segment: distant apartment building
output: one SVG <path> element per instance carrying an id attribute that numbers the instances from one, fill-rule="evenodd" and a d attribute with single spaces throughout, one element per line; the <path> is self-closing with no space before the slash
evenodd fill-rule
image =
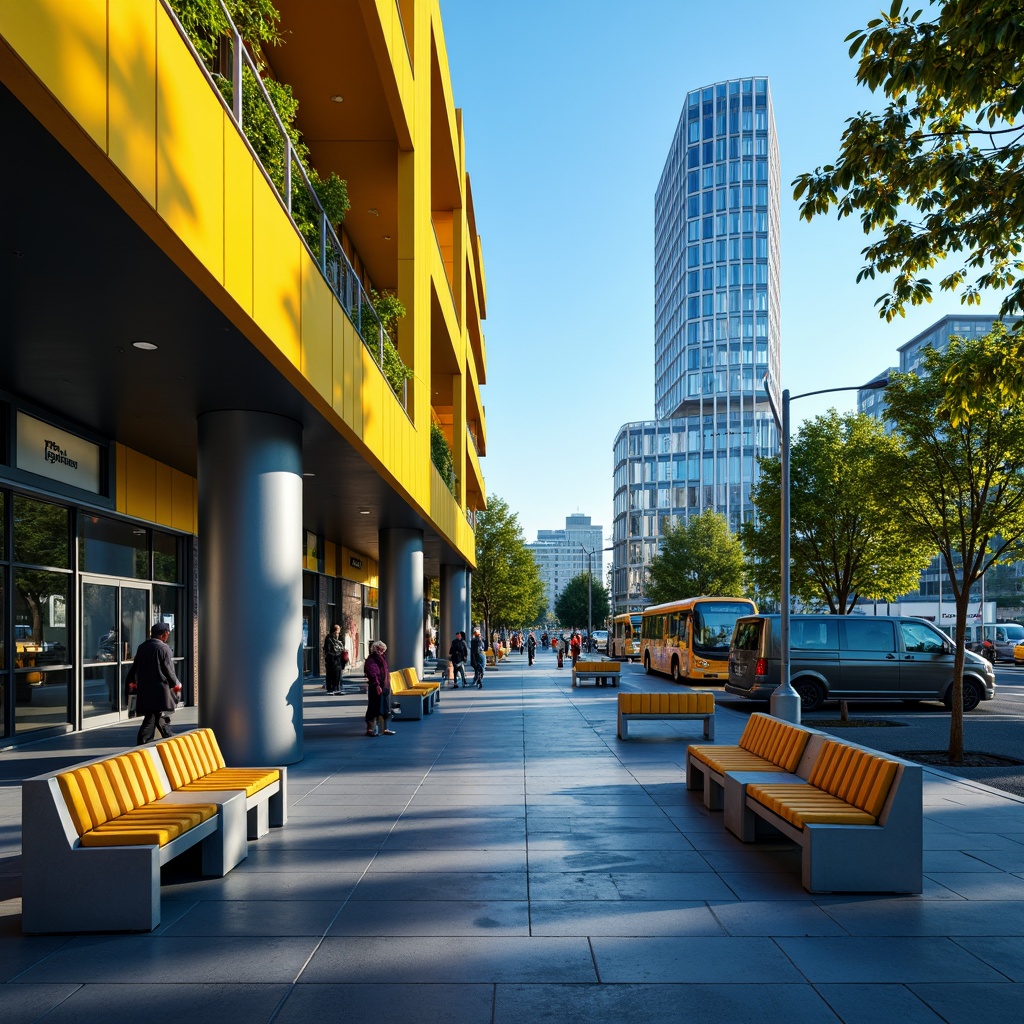
<path id="1" fill-rule="evenodd" d="M 894 372 L 921 372 L 925 350 L 929 348 L 942 352 L 948 348 L 951 336 L 958 336 L 968 340 L 983 337 L 992 331 L 993 322 L 999 318 L 992 314 L 958 314 L 946 315 L 898 348 L 899 364 L 872 378 L 874 382 Z M 989 592 L 987 598 L 1021 593 L 1024 577 L 1024 562 L 998 566 L 988 572 L 985 587 L 979 582 L 972 591 L 973 600 L 982 600 L 986 586 Z M 903 596 L 902 601 L 943 601 L 945 587 L 945 601 L 951 601 L 945 572 L 937 556 L 921 573 L 918 589 Z M 884 390 L 867 388 L 858 391 L 857 404 L 858 411 L 884 422 L 887 407 Z M 1007 325 L 1016 323 L 1018 318 L 1007 318 Z"/>
<path id="2" fill-rule="evenodd" d="M 733 531 L 754 514 L 749 495 L 757 473 L 757 458 L 778 453 L 778 436 L 762 384 L 767 374 L 777 384 L 780 374 L 780 169 L 769 79 L 751 76 L 722 82 L 688 92 L 655 196 L 655 419 L 623 424 L 614 441 L 613 605 L 617 612 L 642 609 L 647 570 L 667 522 L 685 521 L 709 508 L 724 515 Z"/>
<path id="3" fill-rule="evenodd" d="M 544 583 L 548 614 L 553 617 L 555 603 L 569 581 L 590 568 L 599 581 L 602 575 L 603 526 L 591 524 L 591 517 L 577 513 L 566 517 L 564 530 L 538 530 L 536 542 L 526 544 L 534 556 L 540 576 Z"/>

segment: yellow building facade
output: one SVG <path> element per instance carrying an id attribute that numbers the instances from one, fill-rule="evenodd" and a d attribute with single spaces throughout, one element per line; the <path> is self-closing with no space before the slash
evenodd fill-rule
<path id="1" fill-rule="evenodd" d="M 461 112 L 454 107 L 438 0 L 279 0 L 281 45 L 246 43 L 232 30 L 192 39 L 175 14 L 189 5 L 150 0 L 27 0 L 0 5 L 0 124 L 11 151 L 0 199 L 0 362 L 3 414 L 0 676 L 3 739 L 107 723 L 128 715 L 124 673 L 151 620 L 168 620 L 179 671 L 204 720 L 228 732 L 226 745 L 238 756 L 294 761 L 301 755 L 302 684 L 323 671 L 323 635 L 338 621 L 354 663 L 378 635 L 387 641 L 392 665 L 419 665 L 432 629 L 444 636 L 467 625 L 475 514 L 483 505 L 486 279 L 466 163 Z M 308 158 L 273 125 L 258 79 L 287 83 L 299 105 L 294 124 Z M 333 224 L 309 184 L 334 173 L 346 182 L 350 210 Z M 373 313 L 377 296 L 395 295 L 406 311 L 388 336 Z M 391 344 L 405 368 L 386 375 Z M 240 703 L 254 709 L 231 734 Z"/>

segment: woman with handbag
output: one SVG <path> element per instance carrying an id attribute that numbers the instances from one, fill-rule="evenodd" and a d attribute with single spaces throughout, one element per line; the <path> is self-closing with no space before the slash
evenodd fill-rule
<path id="1" fill-rule="evenodd" d="M 390 704 L 391 692 L 389 671 L 385 655 L 387 649 L 385 644 L 378 640 L 371 644 L 370 653 L 364 664 L 364 671 L 367 681 L 366 735 L 370 737 L 378 735 L 395 735 L 394 731 L 390 730 L 387 726 L 391 711 Z"/>

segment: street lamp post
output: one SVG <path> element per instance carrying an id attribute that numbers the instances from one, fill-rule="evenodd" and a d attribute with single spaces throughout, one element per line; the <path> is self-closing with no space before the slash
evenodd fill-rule
<path id="1" fill-rule="evenodd" d="M 588 550 L 581 542 L 580 545 L 582 551 L 587 555 L 588 573 L 588 651 L 592 643 L 592 557 L 594 549 Z"/>
<path id="2" fill-rule="evenodd" d="M 770 387 L 769 375 L 765 374 L 763 384 L 774 419 L 780 432 L 781 463 L 780 542 L 781 568 L 780 593 L 780 644 L 781 648 L 780 671 L 780 684 L 772 693 L 770 699 L 770 714 L 784 721 L 799 724 L 801 720 L 801 700 L 791 683 L 790 631 L 791 529 L 790 492 L 790 404 L 793 400 L 827 393 L 881 389 L 889 383 L 887 377 L 881 377 L 864 385 L 822 389 L 791 396 L 788 389 L 783 390 L 781 416 Z"/>

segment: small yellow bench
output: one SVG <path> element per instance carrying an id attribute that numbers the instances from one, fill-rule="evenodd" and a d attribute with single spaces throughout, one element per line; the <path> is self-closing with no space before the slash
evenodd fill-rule
<path id="1" fill-rule="evenodd" d="M 507 650 L 500 646 L 497 651 L 497 656 L 495 656 L 495 650 L 489 647 L 484 650 L 485 658 L 485 666 L 488 667 L 496 668 L 499 661 L 504 660 L 507 656 Z"/>
<path id="2" fill-rule="evenodd" d="M 708 739 L 714 739 L 714 695 L 709 692 L 692 691 L 667 693 L 618 693 L 618 739 L 628 740 L 628 728 L 630 720 L 703 720 L 703 735 Z"/>
<path id="3" fill-rule="evenodd" d="M 610 685 L 617 688 L 620 680 L 621 665 L 618 661 L 602 660 L 584 661 L 580 660 L 573 666 L 572 677 L 572 687 L 579 685 L 585 680 L 592 679 L 599 686 Z"/>
<path id="4" fill-rule="evenodd" d="M 25 780 L 22 785 L 22 928 L 25 933 L 116 931 L 151 931 L 160 924 L 160 867 L 191 847 L 201 845 L 203 875 L 222 877 L 247 856 L 245 792 L 206 794 L 174 792 L 152 746 Z"/>
<path id="5" fill-rule="evenodd" d="M 245 793 L 248 839 L 257 839 L 266 834 L 270 827 L 283 827 L 287 819 L 287 768 L 227 768 L 212 728 L 199 728 L 159 742 L 155 747 L 174 792 L 199 794 L 241 790 Z"/>
<path id="6" fill-rule="evenodd" d="M 393 700 L 398 704 L 401 719 L 419 720 L 433 711 L 440 698 L 440 686 L 436 683 L 422 682 L 418 680 L 415 668 L 393 670 L 389 675 Z"/>

